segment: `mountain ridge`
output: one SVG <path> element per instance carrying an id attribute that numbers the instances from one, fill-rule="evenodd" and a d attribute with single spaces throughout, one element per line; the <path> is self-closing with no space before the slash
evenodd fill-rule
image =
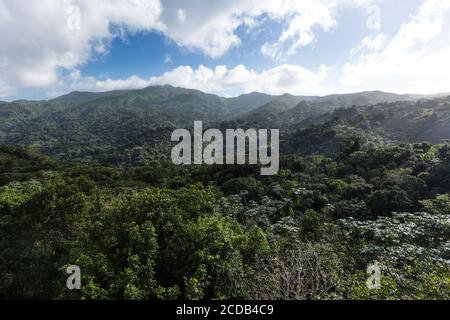
<path id="1" fill-rule="evenodd" d="M 0 101 L 0 103 L 27 102 L 42 102 L 63 101 L 68 102 L 74 99 L 77 95 L 82 96 L 96 96 L 100 97 L 105 95 L 112 94 L 116 95 L 121 93 L 125 93 L 141 91 L 153 88 L 167 88 L 180 89 L 195 92 L 200 92 L 206 94 L 214 95 L 225 99 L 230 100 L 246 96 L 257 95 L 262 95 L 274 97 L 281 97 L 287 95 L 295 97 L 300 97 L 308 100 L 312 98 L 319 99 L 326 99 L 338 96 L 345 96 L 369 94 L 387 94 L 400 97 L 410 97 L 413 99 L 418 99 L 426 97 L 440 97 L 450 95 L 450 92 L 437 93 L 433 94 L 403 94 L 378 90 L 361 91 L 349 93 L 341 93 L 322 95 L 294 95 L 286 92 L 286 93 L 276 95 L 255 91 L 238 95 L 233 97 L 227 97 L 216 94 L 203 92 L 205 91 L 170 85 L 166 84 L 167 85 L 153 85 L 138 89 L 124 89 L 101 91 L 85 91 L 75 90 L 50 99 L 38 100 L 22 99 L 10 101 Z"/>
<path id="2" fill-rule="evenodd" d="M 48 101 L 16 101 L 0 105 L 0 143 L 33 148 L 47 155 L 65 160 L 94 159 L 104 163 L 141 164 L 170 155 L 170 133 L 177 128 L 192 128 L 193 121 L 202 120 L 205 127 L 228 128 L 279 128 L 287 151 L 295 153 L 337 153 L 340 145 L 346 139 L 361 138 L 364 143 L 373 140 L 385 142 L 394 141 L 406 141 L 410 137 L 429 139 L 436 142 L 450 137 L 450 131 L 445 129 L 450 123 L 450 115 L 439 99 L 421 95 L 401 95 L 376 91 L 340 95 L 316 96 L 295 96 L 287 94 L 276 96 L 255 92 L 232 98 L 226 98 L 192 89 L 186 89 L 169 86 L 152 86 L 139 90 L 123 90 L 98 93 L 76 91 Z M 422 132 L 430 132 L 434 123 L 425 119 L 428 113 L 434 113 L 434 118 L 444 120 L 436 122 L 439 126 L 438 134 L 420 134 L 404 124 L 420 125 Z M 403 136 L 393 134 L 400 129 L 408 133 Z M 382 119 L 383 124 L 377 124 L 377 118 Z M 330 139 L 325 147 L 323 139 Z M 332 122 L 336 116 L 341 122 Z M 369 118 L 363 119 L 366 111 Z M 318 143 L 308 143 L 309 139 Z M 376 138 L 366 139 L 370 135 Z M 433 104 L 442 105 L 435 108 Z"/>

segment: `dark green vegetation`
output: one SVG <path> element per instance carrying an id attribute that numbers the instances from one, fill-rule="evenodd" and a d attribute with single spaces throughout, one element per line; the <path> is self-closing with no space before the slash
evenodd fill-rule
<path id="1" fill-rule="evenodd" d="M 320 97 L 273 96 L 257 93 L 227 99 L 193 90 L 163 86 L 130 91 L 117 91 L 105 93 L 74 92 L 53 100 L 37 102 L 21 101 L 0 105 L 0 143 L 34 148 L 42 153 L 61 160 L 79 161 L 89 159 L 94 159 L 104 164 L 144 165 L 154 160 L 169 159 L 171 145 L 169 137 L 173 129 L 183 127 L 192 128 L 194 120 L 202 120 L 206 125 L 231 128 L 246 127 L 295 129 L 300 127 L 302 121 L 313 116 L 317 116 L 341 107 L 346 108 L 356 104 L 369 104 L 399 100 L 403 101 L 418 98 L 415 96 L 399 95 L 377 92 Z"/>
<path id="2" fill-rule="evenodd" d="M 168 87 L 153 87 L 142 90 L 105 93 L 73 93 L 51 101 L 35 102 L 24 101 L 0 104 L 0 174 L 0 298 L 147 299 L 217 299 L 237 298 L 260 299 L 448 299 L 450 290 L 450 147 L 445 140 L 450 138 L 450 99 L 395 95 L 377 92 L 325 97 L 270 96 L 256 93 L 231 99 L 225 99 L 195 91 Z M 174 166 L 169 160 L 171 131 L 178 126 L 191 128 L 193 120 L 202 120 L 210 126 L 225 128 L 245 127 L 280 128 L 282 133 L 280 171 L 276 176 L 260 176 L 258 166 Z M 72 264 L 80 265 L 82 274 L 82 291 L 69 291 L 66 287 L 66 267 Z M 367 289 L 367 266 L 375 261 L 381 266 L 381 289 Z"/>

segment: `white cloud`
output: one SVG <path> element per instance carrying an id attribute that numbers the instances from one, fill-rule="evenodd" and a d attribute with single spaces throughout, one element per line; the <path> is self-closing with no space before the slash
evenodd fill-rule
<path id="1" fill-rule="evenodd" d="M 281 32 L 266 41 L 260 49 L 264 55 L 281 60 L 294 54 L 301 48 L 317 41 L 317 30 L 330 30 L 338 24 L 340 11 L 346 8 L 371 4 L 372 0 L 217 0 L 213 1 L 197 0 L 108 0 L 44 0 L 37 2 L 18 0 L 0 0 L 0 35 L 2 43 L 0 47 L 0 97 L 18 94 L 23 90 L 36 89 L 51 95 L 72 90 L 105 90 L 138 88 L 153 84 L 169 84 L 202 90 L 223 95 L 233 95 L 253 91 L 262 91 L 270 93 L 319 94 L 334 91 L 344 92 L 377 89 L 402 92 L 425 92 L 448 91 L 450 80 L 450 28 L 449 23 L 450 0 L 423 0 L 419 10 L 391 37 L 379 31 L 365 37 L 350 53 L 348 62 L 334 67 L 332 74 L 329 67 L 324 66 L 314 70 L 297 65 L 287 64 L 257 72 L 242 65 L 233 68 L 218 66 L 213 68 L 181 66 L 156 77 L 145 79 L 134 76 L 124 79 L 100 79 L 83 75 L 77 70 L 97 55 L 108 54 L 109 46 L 113 37 L 125 37 L 130 33 L 145 31 L 158 31 L 181 47 L 202 52 L 209 57 L 218 58 L 241 43 L 238 30 L 250 32 L 264 32 L 263 17 L 281 25 Z M 67 24 L 68 14 L 67 8 L 73 5 L 80 7 L 80 29 L 70 29 Z M 170 56 L 165 56 L 164 61 L 170 64 Z"/>
<path id="2" fill-rule="evenodd" d="M 0 96 L 16 95 L 22 89 L 51 88 L 64 80 L 62 74 L 73 71 L 89 61 L 96 54 L 107 54 L 111 40 L 115 37 L 125 37 L 129 33 L 144 31 L 158 31 L 182 47 L 200 51 L 213 58 L 219 57 L 242 42 L 236 31 L 243 26 L 249 30 L 261 27 L 259 19 L 264 16 L 286 26 L 274 43 L 266 43 L 261 51 L 275 58 L 295 53 L 300 47 L 310 44 L 315 39 L 314 28 L 319 27 L 326 30 L 335 25 L 335 10 L 338 6 L 366 4 L 369 0 L 278 0 L 217 0 L 213 1 L 197 0 L 186 1 L 182 0 L 120 0 L 44 0 L 37 2 L 21 0 L 0 0 L 0 35 L 2 42 L 0 49 Z M 80 20 L 75 15 L 78 11 Z"/>
<path id="3" fill-rule="evenodd" d="M 386 42 L 387 38 L 387 36 L 382 33 L 380 33 L 373 36 L 368 36 L 362 39 L 360 44 L 357 48 L 352 49 L 351 54 L 352 55 L 363 52 L 364 50 L 371 51 L 377 51 L 381 50 Z"/>
<path id="4" fill-rule="evenodd" d="M 309 45 L 315 40 L 314 29 L 319 28 L 323 30 L 328 30 L 336 25 L 336 15 L 338 7 L 358 6 L 370 4 L 371 0 L 239 0 L 216 0 L 212 1 L 198 0 L 171 0 L 164 2 L 164 9 L 161 19 L 167 27 L 164 31 L 165 35 L 180 45 L 195 50 L 199 50 L 211 57 L 216 58 L 221 56 L 230 49 L 241 44 L 241 40 L 236 33 L 238 28 L 244 26 L 252 28 L 258 25 L 257 20 L 264 15 L 277 22 L 286 26 L 281 33 L 276 41 L 264 43 L 260 51 L 266 55 L 276 59 L 291 55 L 297 52 L 299 48 Z"/>
<path id="5" fill-rule="evenodd" d="M 132 76 L 126 79 L 109 79 L 99 80 L 92 77 L 83 77 L 79 71 L 75 71 L 51 93 L 52 97 L 59 95 L 69 88 L 69 91 L 77 90 L 102 91 L 143 88 L 152 85 L 163 85 L 168 84 L 176 86 L 194 89 L 223 96 L 234 96 L 255 91 L 264 92 L 272 94 L 282 94 L 288 92 L 294 94 L 317 94 L 326 90 L 321 83 L 327 78 L 327 69 L 323 66 L 314 72 L 300 66 L 284 64 L 258 73 L 241 65 L 231 68 L 224 66 L 216 66 L 213 70 L 202 65 L 196 69 L 186 66 L 181 66 L 159 76 L 145 79 L 136 76 Z"/>
<path id="6" fill-rule="evenodd" d="M 284 56 L 289 56 L 295 54 L 299 48 L 309 45 L 315 40 L 313 29 L 315 27 L 319 27 L 324 30 L 328 30 L 337 23 L 332 14 L 332 11 L 334 6 L 332 2 L 325 1 L 321 2 L 307 0 L 307 1 L 298 2 L 296 6 L 292 8 L 292 12 L 288 11 L 292 16 L 287 26 L 282 32 L 278 40 L 274 43 L 270 43 L 266 42 L 261 48 L 261 52 L 265 55 L 275 59 L 283 59 Z"/>
<path id="7" fill-rule="evenodd" d="M 104 53 L 107 49 L 109 41 L 116 35 L 121 33 L 152 29 L 162 29 L 163 25 L 158 20 L 162 9 L 158 0 L 134 0 L 130 1 L 112 0 L 107 1 L 97 0 L 79 0 L 75 1 L 63 0 L 42 0 L 38 2 L 15 0 L 0 0 L 0 72 L 2 80 L 0 82 L 0 96 L 12 95 L 22 88 L 48 88 L 54 85 L 59 80 L 61 68 L 69 70 L 87 62 L 93 52 Z M 74 5 L 79 7 L 81 12 L 80 30 L 70 28 L 68 21 L 74 12 L 66 9 Z M 117 26 L 114 34 L 110 28 L 113 24 Z"/>
<path id="8" fill-rule="evenodd" d="M 448 22 L 450 6 L 450 0 L 424 0 L 421 5 L 416 15 L 412 16 L 410 20 L 402 25 L 397 33 L 392 38 L 388 39 L 381 35 L 363 40 L 359 49 L 366 49 L 356 57 L 356 61 L 345 64 L 342 69 L 341 85 L 349 89 L 355 91 L 359 90 L 378 89 L 399 92 L 418 92 L 429 93 L 449 90 L 450 76 L 450 26 Z"/>

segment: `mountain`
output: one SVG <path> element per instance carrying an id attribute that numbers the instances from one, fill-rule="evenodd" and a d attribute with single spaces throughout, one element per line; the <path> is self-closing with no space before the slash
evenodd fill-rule
<path id="1" fill-rule="evenodd" d="M 236 116 L 244 113 L 249 112 L 268 103 L 274 99 L 274 96 L 262 93 L 257 92 L 253 92 L 253 93 L 241 95 L 240 96 L 226 99 L 226 102 L 229 112 L 233 114 L 232 116 Z"/>
<path id="2" fill-rule="evenodd" d="M 95 92 L 85 92 L 75 91 L 61 96 L 51 100 L 51 102 L 60 103 L 75 103 L 73 104 L 85 103 L 93 101 L 102 97 L 109 96 L 119 96 L 130 91 L 121 91 Z"/>
<path id="3" fill-rule="evenodd" d="M 136 90 L 96 94 L 74 93 L 49 101 L 34 105 L 15 102 L 0 108 L 0 114 L 5 121 L 0 122 L 1 141 L 8 144 L 33 147 L 48 155 L 67 160 L 78 160 L 88 158 L 109 162 L 117 161 L 122 162 L 134 161 L 142 154 L 154 158 L 161 153 L 159 144 L 170 145 L 170 134 L 174 128 L 191 127 L 194 120 L 217 121 L 226 117 L 228 111 L 224 98 L 198 91 L 166 86 L 159 86 Z M 137 160 L 145 163 L 145 158 Z"/>
<path id="4" fill-rule="evenodd" d="M 254 110 L 238 116 L 234 118 L 235 125 L 248 128 L 262 126 L 262 127 L 281 128 L 284 130 L 289 130 L 293 126 L 308 118 L 331 112 L 340 108 L 348 108 L 353 106 L 370 105 L 384 102 L 405 101 L 414 101 L 418 99 L 426 97 L 422 95 L 402 95 L 378 91 L 372 91 L 368 92 L 364 92 L 348 94 L 339 94 L 323 96 L 295 96 L 287 94 L 276 96 L 269 102 Z"/>
<path id="5" fill-rule="evenodd" d="M 422 99 L 415 101 L 401 101 L 365 106 L 355 106 L 346 109 L 342 108 L 320 116 L 306 119 L 297 124 L 297 128 L 285 136 L 283 144 L 287 153 L 298 153 L 303 154 L 318 153 L 330 155 L 338 154 L 343 144 L 354 143 L 357 139 L 360 146 L 424 142 L 438 144 L 450 139 L 450 96 L 432 99 Z"/>
<path id="6" fill-rule="evenodd" d="M 277 118 L 284 112 L 293 108 L 301 101 L 315 99 L 312 97 L 302 97 L 285 94 L 280 96 L 272 96 L 270 101 L 251 111 L 236 115 L 230 119 L 233 124 L 229 124 L 236 127 L 248 128 L 253 127 L 270 127 L 272 128 L 282 122 Z"/>
<path id="7" fill-rule="evenodd" d="M 316 102 L 323 104 L 331 105 L 335 107 L 347 107 L 365 105 L 372 105 L 385 102 L 410 101 L 419 99 L 427 97 L 425 95 L 403 94 L 398 94 L 380 91 L 367 91 L 365 92 L 354 93 L 346 94 L 336 94 L 324 96 L 319 98 Z"/>
<path id="8" fill-rule="evenodd" d="M 150 161 L 169 157 L 171 144 L 170 135 L 175 128 L 192 128 L 194 120 L 202 120 L 205 127 L 209 126 L 221 128 L 281 128 L 286 150 L 300 153 L 335 152 L 340 145 L 333 140 L 329 142 L 335 148 L 321 147 L 321 142 L 314 145 L 311 141 L 320 141 L 323 126 L 328 126 L 326 137 L 330 137 L 334 131 L 345 137 L 371 135 L 376 141 L 402 141 L 419 139 L 434 141 L 449 137 L 446 127 L 448 118 L 445 107 L 430 107 L 435 104 L 442 105 L 441 98 L 416 100 L 426 96 L 414 95 L 399 95 L 377 91 L 319 97 L 315 96 L 298 96 L 288 95 L 274 96 L 256 92 L 233 98 L 225 98 L 195 90 L 164 86 L 153 86 L 144 89 L 115 91 L 97 93 L 87 92 L 73 92 L 48 101 L 17 101 L 0 105 L 0 143 L 34 148 L 47 155 L 64 160 L 94 159 L 104 163 L 121 164 L 144 164 Z M 432 110 L 435 114 L 428 120 L 418 120 L 419 114 L 426 117 Z M 422 134 L 408 125 L 420 127 Z M 431 128 L 438 123 L 438 131 Z M 398 132 L 404 132 L 403 138 Z"/>
<path id="9" fill-rule="evenodd" d="M 302 101 L 313 101 L 317 99 L 317 97 L 300 96 L 296 96 L 288 94 L 285 94 L 280 96 L 274 97 L 271 101 L 252 112 L 252 114 L 263 113 L 277 113 L 287 111 L 291 109 L 295 106 Z"/>

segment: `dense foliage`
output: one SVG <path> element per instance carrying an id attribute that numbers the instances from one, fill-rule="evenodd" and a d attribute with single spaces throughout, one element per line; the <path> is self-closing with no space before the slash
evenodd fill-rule
<path id="1" fill-rule="evenodd" d="M 355 152 L 335 160 L 322 156 L 290 156 L 282 158 L 282 168 L 278 176 L 260 177 L 256 167 L 222 167 L 210 166 L 176 167 L 169 163 L 156 163 L 142 167 L 123 168 L 92 163 L 66 164 L 41 157 L 29 151 L 5 146 L 1 147 L 0 228 L 0 293 L 2 298 L 165 299 L 239 298 L 312 299 L 381 298 L 385 299 L 450 298 L 450 186 L 448 178 L 450 163 L 450 148 L 446 145 L 410 144 Z M 75 264 L 82 268 L 82 291 L 68 291 L 65 286 L 65 266 Z M 382 266 L 381 289 L 369 290 L 366 286 L 366 267 L 375 260 Z"/>
<path id="2" fill-rule="evenodd" d="M 51 101 L 0 103 L 0 149 L 0 298 L 67 299 L 450 299 L 450 146 L 444 140 L 450 138 L 449 98 L 409 101 L 420 97 L 394 95 L 377 92 L 325 97 L 271 96 L 257 93 L 229 99 L 173 87 L 153 87 L 142 90 L 101 93 L 73 93 Z M 220 128 L 251 127 L 281 128 L 281 154 L 279 174 L 261 177 L 259 166 L 175 166 L 169 160 L 171 131 L 177 127 L 192 127 L 192 120 L 203 120 L 207 125 Z M 70 265 L 81 266 L 82 290 L 68 290 L 66 268 Z M 381 268 L 381 288 L 369 290 L 367 267 L 376 264 Z"/>
<path id="3" fill-rule="evenodd" d="M 0 105 L 0 143 L 25 147 L 31 147 L 51 157 L 68 161 L 81 161 L 92 159 L 107 164 L 135 166 L 145 165 L 152 161 L 168 160 L 170 153 L 170 133 L 177 128 L 193 128 L 193 120 L 202 120 L 205 127 L 209 126 L 217 128 L 281 128 L 286 138 L 282 144 L 284 153 L 300 153 L 305 154 L 319 152 L 329 154 L 336 151 L 335 145 L 339 145 L 348 134 L 361 137 L 380 137 L 378 130 L 371 130 L 369 135 L 364 135 L 360 124 L 346 119 L 355 113 L 360 114 L 356 109 L 350 109 L 350 115 L 339 113 L 334 115 L 346 123 L 337 128 L 327 123 L 329 113 L 336 109 L 345 109 L 357 105 L 372 105 L 378 103 L 387 103 L 387 108 L 395 110 L 398 105 L 409 107 L 409 101 L 419 97 L 408 95 L 398 95 L 381 92 L 366 92 L 355 94 L 308 97 L 286 95 L 276 96 L 255 93 L 227 99 L 198 91 L 166 86 L 155 86 L 139 90 L 117 91 L 102 93 L 76 92 L 48 101 L 17 101 Z M 309 127 L 307 133 L 297 131 Z M 428 129 L 434 124 L 428 121 Z M 412 141 L 428 140 L 425 138 Z M 399 123 L 404 123 L 400 118 Z"/>

